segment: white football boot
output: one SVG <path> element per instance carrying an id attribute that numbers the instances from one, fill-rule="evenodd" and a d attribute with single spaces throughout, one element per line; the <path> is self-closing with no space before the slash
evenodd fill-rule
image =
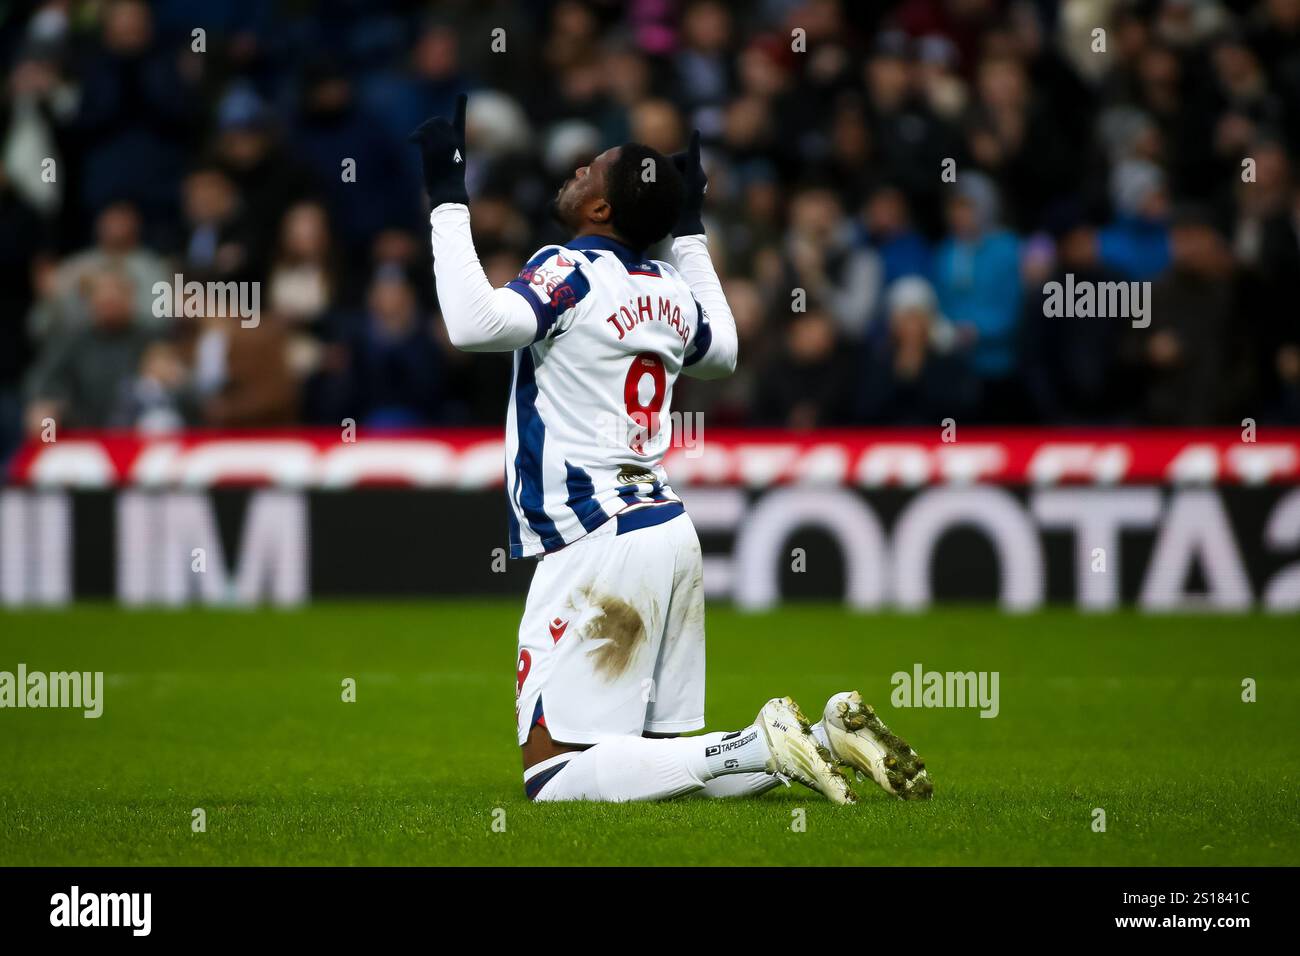
<path id="1" fill-rule="evenodd" d="M 863 775 L 871 778 L 887 792 L 902 799 L 929 799 L 934 791 L 924 762 L 908 744 L 890 731 L 875 713 L 873 707 L 864 704 L 858 691 L 835 694 L 826 705 L 823 723 L 834 757 Z"/>
<path id="2" fill-rule="evenodd" d="M 771 755 L 766 770 L 783 780 L 792 779 L 822 794 L 836 804 L 854 803 L 857 798 L 829 751 L 819 743 L 811 732 L 809 722 L 790 697 L 769 700 L 759 712 L 755 725 L 763 732 Z"/>

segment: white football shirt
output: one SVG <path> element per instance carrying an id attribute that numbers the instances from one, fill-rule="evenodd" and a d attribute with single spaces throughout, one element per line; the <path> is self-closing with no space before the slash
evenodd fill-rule
<path id="1" fill-rule="evenodd" d="M 490 290 L 469 242 L 466 207 L 447 203 L 433 212 L 435 266 L 440 300 L 453 344 L 472 350 L 515 350 L 513 383 L 507 415 L 505 472 L 511 557 L 526 557 L 555 551 L 591 532 L 618 513 L 676 503 L 662 463 L 673 433 L 670 415 L 673 387 L 680 373 L 714 378 L 733 371 L 737 354 L 734 323 L 710 263 L 704 237 L 682 237 L 673 244 L 681 268 L 648 258 L 607 237 L 585 236 L 541 249 L 503 289 Z M 472 266 L 459 252 L 468 245 Z"/>

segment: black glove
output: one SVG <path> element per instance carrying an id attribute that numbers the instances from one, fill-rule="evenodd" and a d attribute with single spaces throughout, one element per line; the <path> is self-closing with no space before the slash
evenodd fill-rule
<path id="1" fill-rule="evenodd" d="M 431 208 L 447 203 L 469 204 L 465 184 L 465 117 L 467 97 L 462 93 L 457 99 L 454 119 L 450 122 L 440 116 L 426 120 L 409 135 L 408 140 L 420 147 L 425 185 Z"/>
<path id="2" fill-rule="evenodd" d="M 683 181 L 683 200 L 678 221 L 672 232 L 674 238 L 689 235 L 705 235 L 705 230 L 702 221 L 702 207 L 707 186 L 707 177 L 703 171 L 700 159 L 700 133 L 696 129 L 692 134 L 686 151 L 673 154 L 671 158 Z"/>

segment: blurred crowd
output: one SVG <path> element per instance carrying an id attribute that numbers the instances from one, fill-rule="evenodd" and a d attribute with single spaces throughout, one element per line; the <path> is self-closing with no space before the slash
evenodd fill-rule
<path id="1" fill-rule="evenodd" d="M 509 378 L 509 356 L 468 356 L 450 349 L 438 319 L 417 158 L 406 133 L 469 93 L 468 172 L 476 247 L 493 284 L 505 284 L 540 244 L 564 239 L 546 213 L 557 185 L 603 147 L 633 138 L 670 153 L 699 127 L 710 181 L 705 225 L 741 333 L 741 370 L 723 383 L 681 382 L 676 406 L 704 412 L 709 425 L 812 426 L 979 423 L 1211 425 L 1255 420 L 1300 424 L 1300 197 L 1293 168 L 1300 144 L 1300 0 L 878 0 L 553 0 L 549 2 L 296 0 L 47 0 L 0 14 L 4 85 L 0 119 L 0 455 L 43 424 L 150 429 L 358 423 L 367 428 L 501 422 Z M 1077 281 L 1151 282 L 1151 325 L 1138 329 L 1123 318 L 1046 318 L 1042 287 L 1069 274 Z M 260 282 L 260 321 L 248 328 L 227 309 L 170 317 L 158 309 L 156 282 Z"/>

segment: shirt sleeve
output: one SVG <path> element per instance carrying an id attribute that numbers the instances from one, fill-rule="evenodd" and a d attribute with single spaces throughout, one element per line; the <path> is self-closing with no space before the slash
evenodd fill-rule
<path id="1" fill-rule="evenodd" d="M 509 287 L 494 289 L 488 281 L 472 242 L 468 207 L 458 203 L 445 203 L 435 208 L 430 216 L 432 249 L 438 298 L 451 343 L 459 349 L 472 352 L 514 351 L 540 339 L 538 318 L 534 309 Z"/>
<path id="2" fill-rule="evenodd" d="M 722 378 L 734 372 L 738 356 L 738 341 L 734 319 L 711 261 L 705 237 L 698 234 L 676 238 L 672 247 L 677 270 L 689 286 L 697 306 L 696 331 L 686 350 L 683 374 L 700 379 Z"/>
<path id="3" fill-rule="evenodd" d="M 536 319 L 535 341 L 561 333 L 572 320 L 574 308 L 590 293 L 590 283 L 576 258 L 562 247 L 550 246 L 542 249 L 529 260 L 516 278 L 506 284 L 506 288 L 512 290 L 528 303 Z"/>

